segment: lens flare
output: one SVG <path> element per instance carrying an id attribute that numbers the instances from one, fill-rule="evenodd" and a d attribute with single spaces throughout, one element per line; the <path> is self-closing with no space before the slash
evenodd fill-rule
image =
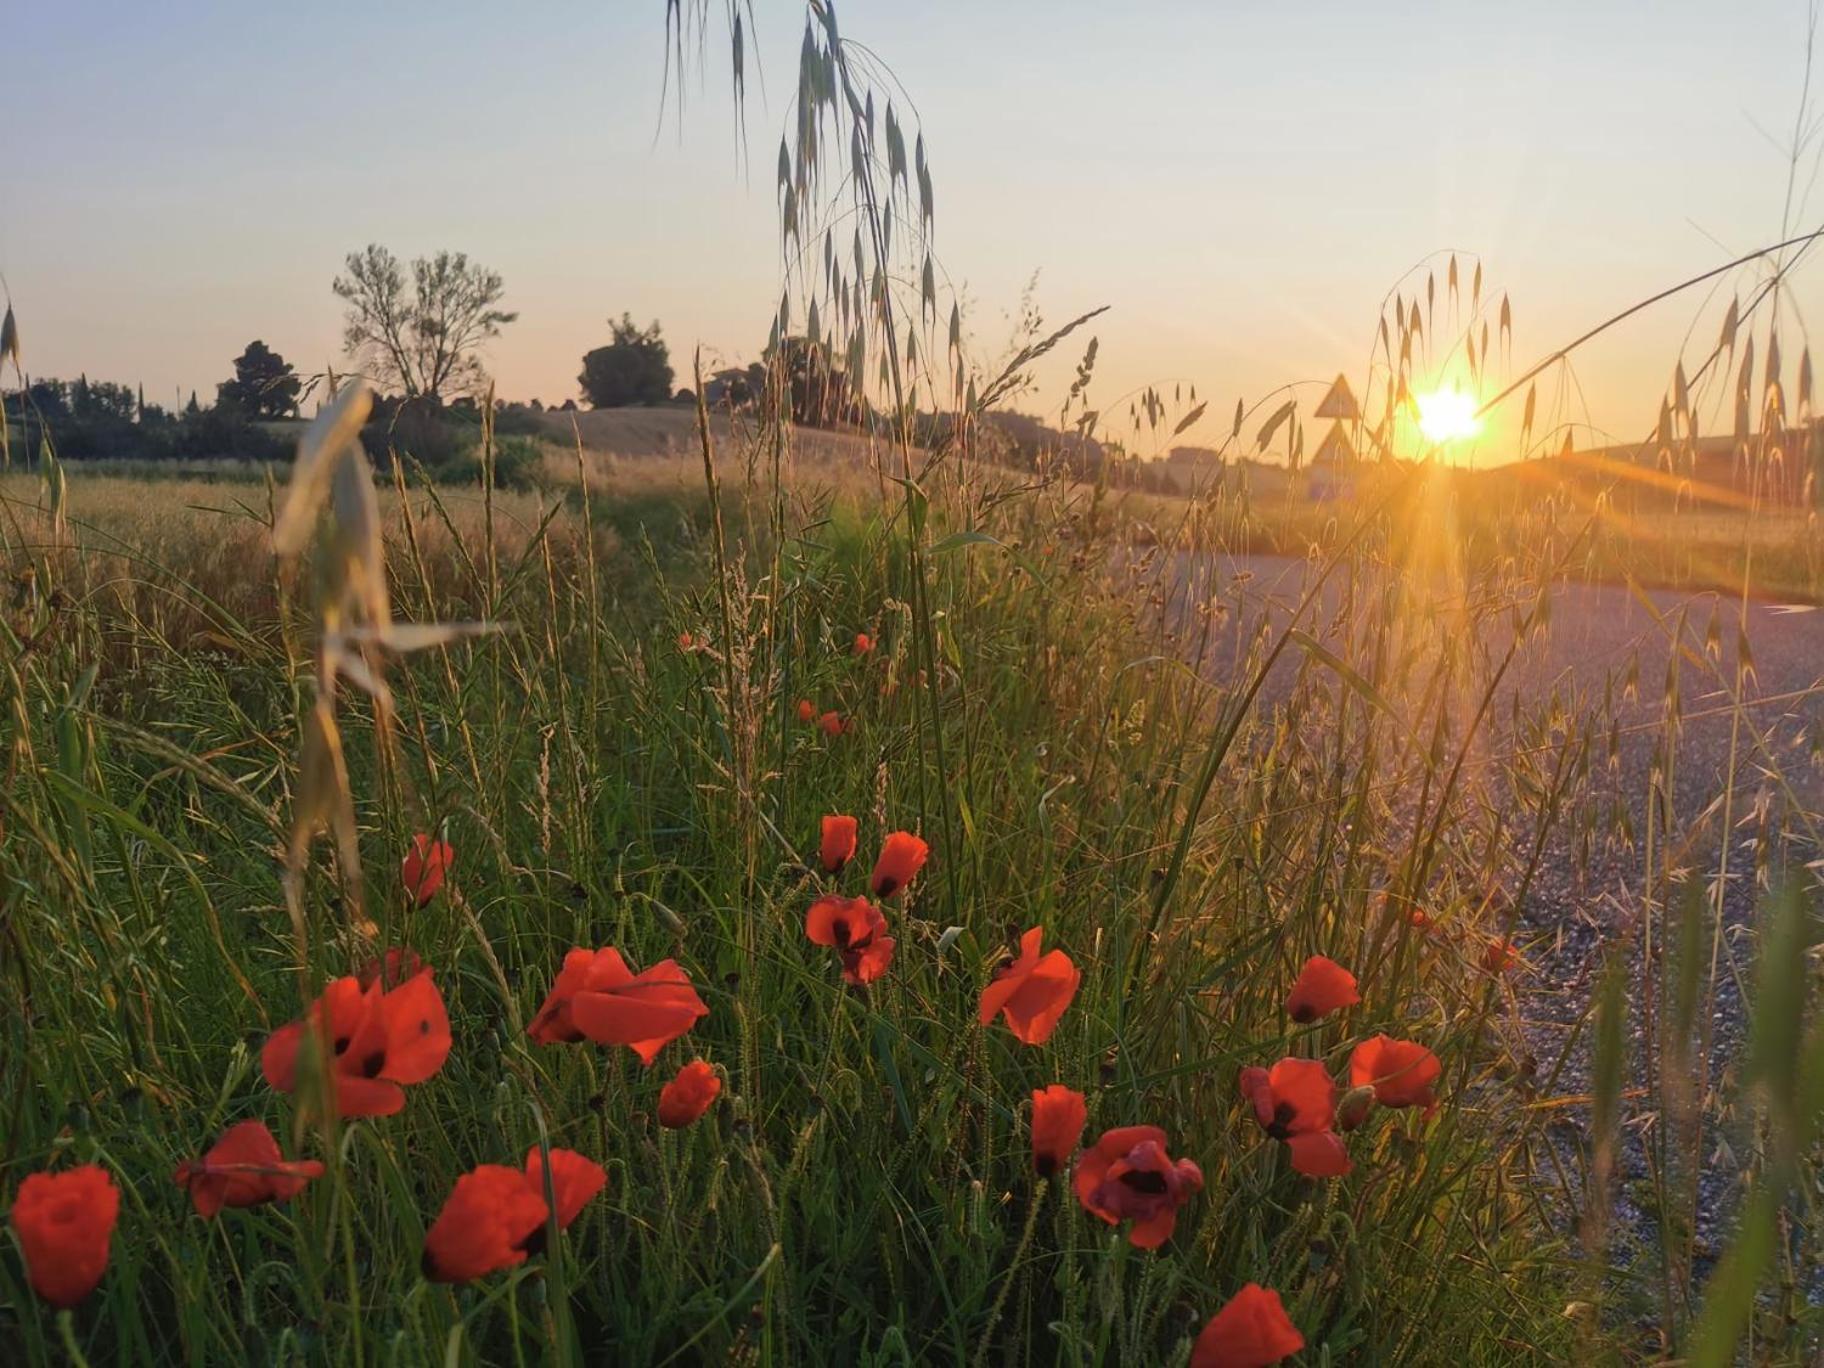
<path id="1" fill-rule="evenodd" d="M 1438 444 L 1475 436 L 1481 431 L 1482 423 L 1476 412 L 1476 403 L 1470 395 L 1454 389 L 1436 391 L 1415 396 L 1419 430 L 1428 441 Z"/>

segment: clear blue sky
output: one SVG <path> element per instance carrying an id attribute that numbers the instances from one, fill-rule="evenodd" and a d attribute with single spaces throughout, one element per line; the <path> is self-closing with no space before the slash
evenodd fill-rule
<path id="1" fill-rule="evenodd" d="M 1757 125 L 1789 138 L 1804 70 L 1806 0 L 1526 3 L 1091 4 L 1085 0 L 846 0 L 843 28 L 887 60 L 919 106 L 936 176 L 939 254 L 972 301 L 970 328 L 985 361 L 999 354 L 1022 283 L 1040 270 L 1040 304 L 1053 320 L 1102 303 L 1099 401 L 1151 380 L 1193 379 L 1219 410 L 1284 380 L 1362 369 L 1380 298 L 1410 262 L 1439 247 L 1480 252 L 1491 284 L 1514 295 L 1517 360 L 1545 351 L 1630 300 L 1769 240 L 1779 231 L 1786 167 Z M 151 399 L 212 388 L 255 335 L 310 371 L 338 357 L 340 307 L 328 286 L 346 252 L 378 240 L 406 257 L 448 245 L 501 270 L 520 318 L 487 358 L 505 396 L 562 400 L 609 314 L 661 319 L 680 366 L 698 341 L 726 359 L 749 359 L 763 341 L 779 278 L 772 168 L 795 74 L 802 5 L 761 0 L 747 114 L 753 176 L 741 170 L 720 31 L 690 79 L 685 117 L 660 110 L 664 0 L 525 5 L 327 2 L 310 5 L 36 3 L 8 18 L 0 251 L 32 372 L 143 382 Z M 1598 422 L 1632 438 L 1648 425 L 1697 299 L 1693 297 L 1606 338 L 1579 368 Z M 1052 395 L 1068 377 L 1074 352 L 1045 374 Z M 1816 306 L 1824 274 L 1812 271 L 1798 292 Z"/>

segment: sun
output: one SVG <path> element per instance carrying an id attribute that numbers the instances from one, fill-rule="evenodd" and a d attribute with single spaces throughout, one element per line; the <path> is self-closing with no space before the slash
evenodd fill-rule
<path id="1" fill-rule="evenodd" d="M 1439 444 L 1475 436 L 1481 431 L 1482 423 L 1476 412 L 1476 404 L 1471 396 L 1455 389 L 1434 391 L 1415 396 L 1419 430 L 1429 442 Z"/>

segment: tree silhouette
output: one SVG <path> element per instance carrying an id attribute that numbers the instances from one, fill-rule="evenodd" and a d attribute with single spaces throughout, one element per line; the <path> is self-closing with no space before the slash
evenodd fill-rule
<path id="1" fill-rule="evenodd" d="M 412 261 L 410 282 L 398 259 L 384 247 L 371 243 L 364 251 L 348 255 L 345 274 L 334 281 L 333 289 L 347 304 L 344 339 L 347 350 L 379 385 L 401 392 L 407 398 L 441 403 L 447 394 L 471 392 L 479 387 L 483 374 L 477 352 L 518 314 L 496 308 L 505 292 L 501 275 L 469 261 L 466 254 L 446 251 Z"/>
<path id="2" fill-rule="evenodd" d="M 806 426 L 827 427 L 861 422 L 865 416 L 864 407 L 844 371 L 832 364 L 828 351 L 822 344 L 802 336 L 784 338 L 779 347 L 793 422 Z"/>
<path id="3" fill-rule="evenodd" d="M 626 312 L 618 323 L 610 319 L 613 341 L 584 355 L 578 384 L 591 405 L 598 408 L 666 402 L 670 398 L 673 373 L 657 320 L 642 331 Z"/>
<path id="4" fill-rule="evenodd" d="M 302 384 L 293 367 L 260 340 L 254 340 L 234 362 L 235 378 L 218 385 L 218 402 L 236 408 L 250 418 L 282 418 L 295 413 Z"/>

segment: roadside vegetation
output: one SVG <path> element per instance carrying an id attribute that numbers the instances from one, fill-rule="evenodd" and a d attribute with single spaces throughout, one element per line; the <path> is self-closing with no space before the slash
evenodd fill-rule
<path id="1" fill-rule="evenodd" d="M 651 420 L 427 403 L 474 355 L 397 355 L 397 402 L 340 377 L 315 421 L 282 428 L 298 457 L 241 483 L 86 474 L 40 431 L 26 470 L 0 478 L 0 978 L 0 1178 L 10 1233 L 0 1261 L 0 1339 L 20 1362 L 1315 1363 L 1812 1362 L 1819 1349 L 1816 1132 L 1824 1103 L 1824 1024 L 1813 1008 L 1817 829 L 1794 751 L 1749 705 L 1754 653 L 1667 615 L 1668 677 L 1516 691 L 1568 580 L 1586 575 L 1816 594 L 1816 529 L 1768 541 L 1734 514 L 1652 552 L 1615 486 L 1479 499 L 1435 461 L 1389 463 L 1334 502 L 1219 479 L 1187 499 L 1123 488 L 1116 463 L 1085 479 L 1068 455 L 1008 465 L 990 430 L 1045 355 L 1084 347 L 1057 432 L 1093 433 L 1094 315 L 1030 328 L 1003 362 L 980 364 L 931 263 L 934 188 L 923 140 L 868 55 L 814 2 L 778 175 L 788 280 L 765 364 L 713 413 L 702 374 L 642 461 L 587 433 Z M 1592 984 L 1540 983 L 1523 913 L 1547 878 L 1608 856 L 1635 861 Z M 1697 696 L 1732 719 L 1728 778 L 1696 821 L 1674 802 L 1686 714 Z M 1416 291 L 1376 352 L 1388 424 L 1424 355 Z M 1272 397 L 1236 416 L 1224 460 L 1304 438 L 1297 410 Z M 638 384 L 598 356 L 602 392 L 658 395 L 659 334 L 622 319 Z M 491 273 L 448 257 L 413 269 L 477 283 L 476 341 L 512 321 Z M 400 264 L 374 247 L 350 263 L 350 293 L 376 307 L 405 287 Z M 1615 762 L 1624 711 L 1645 695 L 1656 749 L 1645 777 Z M 1739 1057 L 1712 1054 L 1719 1000 L 1741 995 L 1752 1030 Z M 1267 550 L 1292 557 L 1291 591 L 1266 588 L 1230 558 Z M 1751 302 L 1729 316 L 1728 356 L 1780 326 Z M 1197 396 L 1138 402 L 1152 428 L 1196 422 Z M 721 11 L 670 6 L 680 58 Z M 1479 265 L 1462 334 L 1490 356 Z M 1731 924 L 1724 899 L 1747 881 L 1760 911 Z M 1681 367 L 1676 427 L 1701 406 Z M 24 382 L 12 316 L 0 353 Z"/>

